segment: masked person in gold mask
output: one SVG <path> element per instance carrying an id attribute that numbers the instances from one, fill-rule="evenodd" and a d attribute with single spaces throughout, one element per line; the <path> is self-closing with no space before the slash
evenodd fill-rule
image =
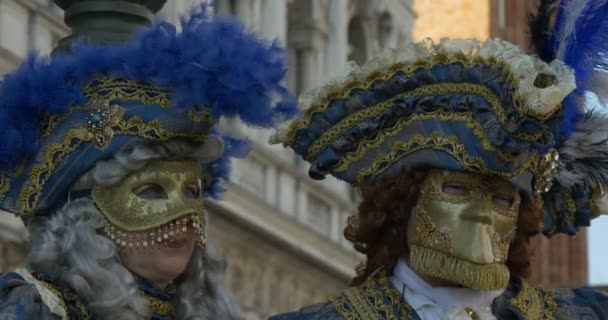
<path id="1" fill-rule="evenodd" d="M 329 174 L 360 188 L 362 197 L 357 216 L 350 218 L 344 234 L 367 259 L 358 267 L 351 287 L 326 302 L 294 312 L 275 316 L 270 320 L 389 319 L 531 319 L 606 319 L 608 315 L 608 296 L 589 288 L 544 290 L 527 284 L 531 258 L 530 238 L 541 232 L 548 236 L 558 233 L 574 234 L 580 227 L 588 226 L 592 218 L 608 213 L 605 195 L 608 185 L 608 119 L 603 114 L 589 112 L 591 102 L 585 96 L 594 92 L 602 101 L 606 92 L 593 85 L 605 75 L 607 44 L 604 31 L 608 28 L 608 3 L 604 1 L 543 1 L 539 13 L 531 24 L 538 56 L 529 55 L 513 44 L 497 39 L 485 41 L 444 39 L 439 42 L 409 43 L 400 48 L 387 51 L 302 98 L 305 114 L 278 134 L 278 140 L 295 151 L 311 164 L 309 175 L 318 180 Z"/>
<path id="2" fill-rule="evenodd" d="M 222 190 L 220 183 L 228 177 L 231 158 L 244 156 L 249 150 L 246 142 L 222 135 L 216 126 L 221 116 L 238 116 L 245 124 L 270 127 L 298 112 L 294 100 L 282 83 L 286 69 L 282 49 L 276 44 L 260 40 L 229 17 L 212 17 L 205 5 L 183 19 L 180 29 L 166 22 L 159 22 L 128 37 L 121 33 L 133 22 L 149 21 L 165 1 L 57 1 L 66 11 L 66 21 L 75 23 L 74 34 L 61 42 L 63 47 L 49 59 L 33 56 L 15 71 L 5 76 L 0 86 L 0 208 L 21 217 L 25 221 L 30 237 L 30 246 L 25 268 L 0 275 L 0 319 L 23 320 L 70 319 L 127 320 L 240 319 L 238 307 L 221 286 L 223 263 L 213 256 L 206 239 L 207 217 L 206 200 L 219 195 Z M 86 28 L 103 24 L 102 18 L 117 18 L 110 29 Z"/>

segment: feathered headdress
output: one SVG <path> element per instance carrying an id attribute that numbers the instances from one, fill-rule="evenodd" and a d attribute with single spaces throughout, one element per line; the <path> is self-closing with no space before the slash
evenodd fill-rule
<path id="1" fill-rule="evenodd" d="M 277 42 L 267 43 L 229 17 L 211 17 L 205 5 L 182 20 L 180 31 L 170 23 L 160 21 L 147 30 L 139 32 L 129 42 L 96 45 L 88 41 L 78 41 L 66 52 L 48 58 L 32 55 L 15 71 L 5 76 L 0 87 L 0 199 L 1 209 L 27 217 L 36 214 L 44 214 L 65 199 L 72 184 L 98 161 L 112 156 L 127 144 L 139 141 L 161 141 L 177 138 L 183 138 L 204 143 L 210 135 L 220 135 L 214 128 L 220 116 L 238 117 L 246 124 L 263 127 L 272 127 L 297 113 L 295 101 L 283 84 L 286 67 L 283 50 Z M 227 177 L 230 157 L 243 155 L 249 150 L 242 141 L 224 138 L 226 150 L 223 157 L 210 165 L 208 169 L 214 180 L 206 187 L 206 194 L 212 196 L 221 190 L 218 181 Z"/>

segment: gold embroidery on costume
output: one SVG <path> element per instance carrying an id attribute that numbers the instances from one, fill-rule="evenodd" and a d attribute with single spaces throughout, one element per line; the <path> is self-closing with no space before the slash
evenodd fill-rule
<path id="1" fill-rule="evenodd" d="M 523 315 L 525 319 L 533 319 L 554 320 L 554 315 L 556 305 L 553 298 L 555 292 L 550 291 L 545 295 L 538 289 L 529 287 L 529 286 L 526 282 L 522 281 L 522 288 L 521 292 L 511 299 L 510 304 L 514 307 Z"/>
<path id="2" fill-rule="evenodd" d="M 406 302 L 402 300 L 400 293 L 389 284 L 388 276 L 385 271 L 380 271 L 375 274 L 370 276 L 364 283 L 356 287 L 351 287 L 335 298 L 330 300 L 336 311 L 347 320 L 372 320 L 377 319 L 381 320 L 385 319 L 398 320 L 396 319 L 406 320 L 412 318 L 412 311 L 410 307 Z M 401 316 L 398 318 L 395 312 L 399 312 Z"/>
<path id="3" fill-rule="evenodd" d="M 133 80 L 109 77 L 105 75 L 100 75 L 83 88 L 84 95 L 90 99 L 101 99 L 111 101 L 116 99 L 121 100 L 140 101 L 144 104 L 151 105 L 158 105 L 168 109 L 171 105 L 167 89 L 143 82 Z"/>
<path id="4" fill-rule="evenodd" d="M 5 174 L 0 174 L 0 196 L 5 194 L 6 193 L 10 190 L 10 178 Z"/>
<path id="5" fill-rule="evenodd" d="M 450 155 L 460 163 L 464 168 L 467 171 L 490 175 L 496 175 L 508 179 L 518 176 L 523 172 L 527 170 L 535 171 L 538 164 L 538 157 L 534 156 L 531 157 L 514 171 L 510 173 L 492 171 L 486 168 L 484 161 L 479 157 L 474 157 L 468 154 L 465 145 L 460 142 L 457 136 L 444 137 L 438 132 L 434 132 L 428 135 L 422 135 L 418 134 L 411 137 L 407 142 L 403 141 L 398 141 L 391 146 L 391 152 L 387 154 L 379 152 L 373 161 L 371 166 L 360 170 L 358 176 L 357 180 L 359 184 L 375 177 L 381 176 L 383 172 L 389 169 L 391 165 L 403 157 L 414 152 L 425 149 L 440 150 Z M 358 154 L 341 158 L 341 163 L 344 162 L 340 167 L 343 172 L 347 167 L 349 162 L 354 161 L 363 156 Z M 376 140 L 368 143 L 363 141 L 365 145 L 362 150 L 373 148 L 380 144 Z"/>
<path id="6" fill-rule="evenodd" d="M 149 302 L 150 306 L 154 312 L 160 315 L 164 316 L 169 315 L 172 310 L 173 307 L 171 302 L 161 300 L 155 297 L 146 294 L 142 292 L 141 293 L 146 299 Z"/>
<path id="7" fill-rule="evenodd" d="M 396 96 L 387 101 L 383 102 L 371 107 L 363 109 L 349 115 L 334 125 L 311 144 L 304 159 L 312 159 L 332 141 L 354 125 L 366 119 L 376 117 L 392 107 L 394 102 L 399 99 L 406 97 L 440 94 L 448 94 L 458 92 L 474 94 L 484 97 L 493 108 L 502 111 L 496 116 L 504 118 L 504 113 L 500 107 L 500 102 L 496 94 L 485 86 L 471 83 L 443 83 L 439 84 L 432 84 L 423 86 Z M 455 120 L 460 121 L 466 121 L 467 127 L 474 128 L 475 135 L 482 140 L 484 149 L 496 152 L 503 158 L 507 160 L 513 160 L 514 157 L 503 153 L 492 146 L 482 126 L 474 120 L 470 113 L 459 113 L 447 112 L 444 110 L 435 110 L 430 112 L 412 115 L 400 122 L 399 129 L 409 125 L 415 120 L 439 119 L 443 121 Z M 541 133 L 534 134 L 522 135 L 519 138 L 524 141 L 533 141 L 538 139 Z"/>
<path id="8" fill-rule="evenodd" d="M 435 248 L 446 253 L 451 253 L 453 250 L 453 240 L 452 233 L 449 227 L 443 225 L 441 228 L 437 228 L 429 216 L 420 210 L 416 210 L 416 234 L 419 238 L 419 244 L 423 246 Z"/>
<path id="9" fill-rule="evenodd" d="M 70 313 L 68 309 L 62 294 L 57 287 L 50 283 L 46 281 L 39 279 L 35 279 L 38 281 L 46 288 L 58 297 L 58 302 L 60 306 L 64 311 L 64 320 L 70 320 Z M 71 296 L 75 302 L 76 306 L 79 310 L 82 317 L 77 320 L 89 320 L 90 318 L 89 312 L 87 308 L 79 297 L 75 296 Z"/>

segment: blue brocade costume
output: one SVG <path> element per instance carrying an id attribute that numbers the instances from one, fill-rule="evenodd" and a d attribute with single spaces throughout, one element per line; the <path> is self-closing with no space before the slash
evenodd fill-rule
<path id="1" fill-rule="evenodd" d="M 0 320 L 27 320 L 32 319 L 43 320 L 52 319 L 93 320 L 100 319 L 89 311 L 81 299 L 71 290 L 66 286 L 62 286 L 52 279 L 40 274 L 32 275 L 35 279 L 26 280 L 18 272 L 0 274 Z M 150 320 L 170 320 L 175 319 L 171 316 L 172 306 L 172 300 L 176 289 L 172 285 L 163 290 L 157 289 L 147 280 L 141 278 L 137 280 L 139 289 L 143 296 L 149 301 L 153 311 Z M 53 312 L 41 297 L 39 290 L 58 298 L 57 305 L 63 313 L 58 315 L 58 311 Z M 44 289 L 38 289 L 36 285 L 44 287 Z"/>
<path id="2" fill-rule="evenodd" d="M 493 301 L 492 310 L 498 320 L 536 320 L 545 319 L 566 320 L 577 319 L 600 320 L 608 319 L 608 295 L 599 291 L 589 288 L 567 289 L 543 289 L 533 288 L 520 279 L 514 278 L 503 294 Z M 268 320 L 397 320 L 420 319 L 413 309 L 403 301 L 399 290 L 392 285 L 385 273 L 379 272 L 361 285 L 349 288 L 336 297 L 327 302 L 307 307 L 299 311 L 273 316 Z"/>

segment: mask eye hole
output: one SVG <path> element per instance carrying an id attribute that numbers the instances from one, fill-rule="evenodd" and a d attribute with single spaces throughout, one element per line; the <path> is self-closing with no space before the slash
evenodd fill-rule
<path id="1" fill-rule="evenodd" d="M 471 189 L 465 185 L 456 183 L 444 183 L 442 186 L 442 192 L 446 194 L 454 195 L 459 196 L 467 196 L 471 195 Z"/>
<path id="2" fill-rule="evenodd" d="M 163 187 L 157 184 L 144 184 L 132 190 L 132 192 L 140 198 L 145 199 L 168 199 L 167 195 Z"/>
<path id="3" fill-rule="evenodd" d="M 504 194 L 497 194 L 492 197 L 492 201 L 495 205 L 507 208 L 509 208 L 513 205 L 514 201 L 514 197 L 510 195 Z"/>
<path id="4" fill-rule="evenodd" d="M 198 184 L 189 184 L 187 185 L 186 186 L 184 192 L 186 196 L 192 198 L 196 198 L 200 197 L 200 188 Z"/>

